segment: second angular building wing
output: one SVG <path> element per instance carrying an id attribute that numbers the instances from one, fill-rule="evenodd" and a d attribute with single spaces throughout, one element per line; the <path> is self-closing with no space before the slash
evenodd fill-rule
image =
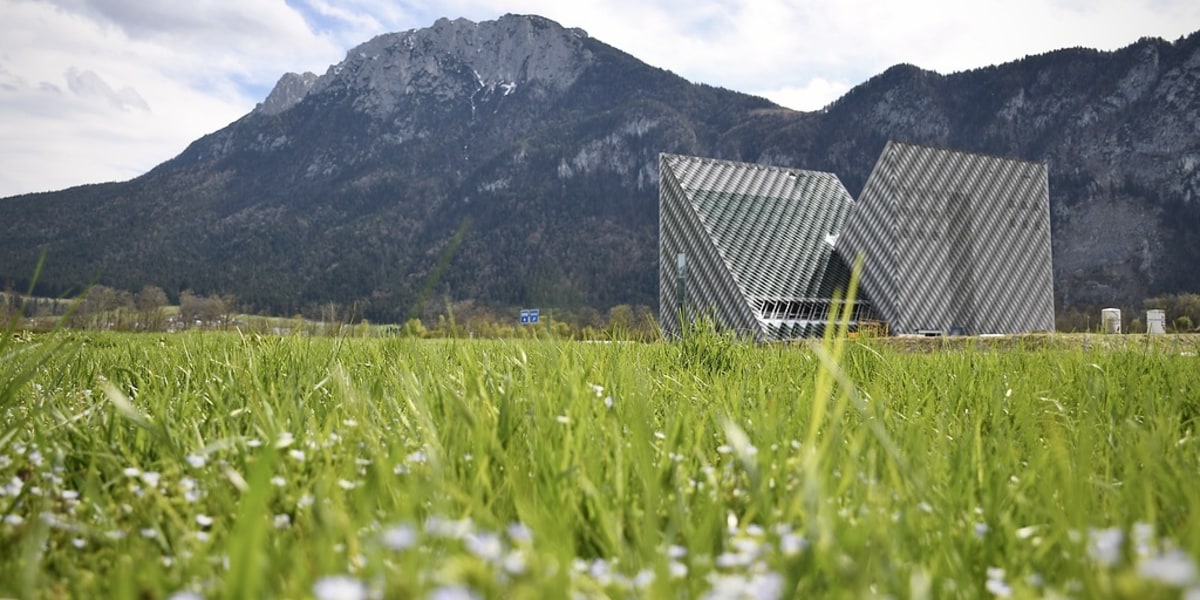
<path id="1" fill-rule="evenodd" d="M 893 333 L 944 332 L 958 331 L 969 334 L 1053 331 L 1054 319 L 1047 168 L 1045 164 L 895 142 L 887 143 L 842 231 L 837 250 L 848 263 L 861 254 L 864 260 L 861 281 L 876 313 L 887 322 Z"/>

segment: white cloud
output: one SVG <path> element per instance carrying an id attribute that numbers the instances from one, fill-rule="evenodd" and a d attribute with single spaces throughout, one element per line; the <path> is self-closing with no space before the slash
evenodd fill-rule
<path id="1" fill-rule="evenodd" d="M 1114 50 L 1146 35 L 1175 39 L 1200 26 L 1200 4 L 1191 0 L 981 0 L 973 2 L 849 0 L 623 0 L 564 2 L 548 0 L 195 0 L 184 2 L 145 2 L 141 0 L 0 0 L 0 161 L 0 196 L 136 176 L 181 151 L 186 144 L 239 118 L 260 102 L 280 75 L 290 70 L 322 73 L 352 47 L 380 33 L 430 26 L 439 16 L 489 21 L 507 12 L 540 14 L 569 27 L 581 27 L 599 40 L 695 81 L 753 93 L 798 110 L 822 107 L 854 85 L 896 63 L 905 62 L 946 73 L 1007 61 L 1072 45 Z"/>
<path id="2" fill-rule="evenodd" d="M 839 98 L 852 88 L 852 83 L 829 81 L 822 77 L 814 77 L 802 86 L 785 86 L 773 89 L 750 91 L 748 93 L 763 97 L 781 106 L 795 110 L 806 111 L 820 110 Z"/>
<path id="3" fill-rule="evenodd" d="M 326 36 L 311 33 L 303 19 L 280 3 L 261 0 L 232 2 L 146 3 L 69 0 L 50 2 L 0 0 L 0 98 L 0 196 L 134 177 L 179 153 L 188 143 L 239 118 L 259 102 L 277 78 L 287 70 L 322 69 L 343 57 L 344 49 Z"/>

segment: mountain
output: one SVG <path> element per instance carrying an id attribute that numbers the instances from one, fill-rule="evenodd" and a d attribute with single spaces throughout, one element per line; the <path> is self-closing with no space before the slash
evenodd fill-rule
<path id="1" fill-rule="evenodd" d="M 1056 293 L 1060 308 L 1091 304 L 1133 305 L 1148 295 L 1200 288 L 1200 124 L 1200 32 L 1172 43 L 1147 38 L 1116 52 L 1068 49 L 974 71 L 941 75 L 902 64 L 874 77 L 820 112 L 791 112 L 760 98 L 691 82 L 542 17 L 509 15 L 492 22 L 441 19 L 429 28 L 379 36 L 352 50 L 324 74 L 285 74 L 264 102 L 240 120 L 191 144 L 184 152 L 134 180 L 0 199 L 0 282 L 24 286 L 43 248 L 47 261 L 37 283 L 44 294 L 63 294 L 91 281 L 132 290 L 151 283 L 169 291 L 233 294 L 252 310 L 288 314 L 330 302 L 355 305 L 374 320 L 399 320 L 418 311 L 425 300 L 470 299 L 492 304 L 606 308 L 616 304 L 657 305 L 657 154 L 667 152 L 832 171 L 857 195 L 886 140 L 893 139 L 1049 162 Z"/>

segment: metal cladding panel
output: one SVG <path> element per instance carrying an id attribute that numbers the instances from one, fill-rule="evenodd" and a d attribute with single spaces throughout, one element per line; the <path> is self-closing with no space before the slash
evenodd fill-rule
<path id="1" fill-rule="evenodd" d="M 896 333 L 912 333 L 924 330 L 949 331 L 960 327 L 966 334 L 1027 332 L 1054 329 L 1053 297 L 1047 169 L 1043 164 L 889 141 L 847 223 L 838 248 L 848 259 L 862 252 L 864 259 L 863 285 L 874 306 Z"/>
<path id="2" fill-rule="evenodd" d="M 660 325 L 667 336 L 677 336 L 683 331 L 679 313 L 680 299 L 678 295 L 676 257 L 681 253 L 686 255 L 684 295 L 684 318 L 696 318 L 698 310 L 709 314 L 725 327 L 757 339 L 763 335 L 757 321 L 737 286 L 724 260 L 709 237 L 699 215 L 691 204 L 687 191 L 681 185 L 676 171 L 672 169 L 671 158 L 683 158 L 662 155 L 660 167 L 660 295 Z"/>
<path id="3" fill-rule="evenodd" d="M 898 270 L 899 250 L 896 242 L 898 225 L 896 214 L 896 201 L 897 195 L 894 191 L 894 155 L 885 151 L 876 163 L 859 198 L 847 218 L 837 244 L 837 252 L 847 264 L 853 264 L 861 256 L 863 263 L 860 278 L 860 288 L 870 297 L 872 307 L 883 319 L 893 321 L 897 312 L 896 301 L 897 297 L 896 274 Z"/>
<path id="4" fill-rule="evenodd" d="M 663 154 L 661 158 L 660 219 L 660 317 L 666 334 L 679 333 L 675 258 L 679 252 L 687 253 L 686 305 L 715 312 L 722 325 L 761 338 L 793 337 L 801 329 L 796 323 L 771 317 L 769 307 L 828 304 L 831 287 L 846 287 L 849 273 L 833 253 L 833 244 L 853 201 L 833 174 Z"/>

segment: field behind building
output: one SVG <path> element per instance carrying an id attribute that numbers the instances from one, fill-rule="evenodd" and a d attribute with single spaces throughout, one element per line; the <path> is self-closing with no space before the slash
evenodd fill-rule
<path id="1" fill-rule="evenodd" d="M 670 344 L 251 336 L 234 333 L 8 335 L 0 346 L 0 597 L 243 598 L 839 597 L 1037 596 L 1163 598 L 1200 594 L 1195 559 L 1200 556 L 1200 363 L 1194 338 L 1154 344 L 967 344 L 918 353 L 880 340 L 831 340 L 812 346 L 752 346 L 703 329 Z"/>

